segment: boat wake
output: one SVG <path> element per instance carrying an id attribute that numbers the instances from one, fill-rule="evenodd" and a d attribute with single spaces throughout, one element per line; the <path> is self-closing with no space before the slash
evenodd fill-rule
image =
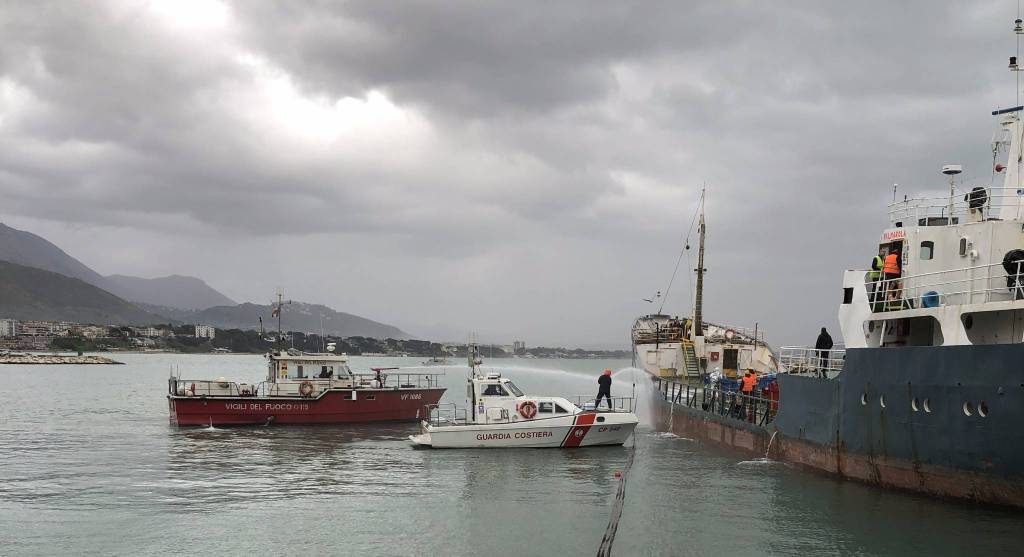
<path id="1" fill-rule="evenodd" d="M 779 462 L 767 459 L 768 458 L 761 458 L 757 459 L 738 462 L 737 465 L 740 466 L 751 466 L 770 465 L 779 464 Z"/>
<path id="2" fill-rule="evenodd" d="M 671 432 L 658 432 L 651 434 L 653 437 L 665 439 L 675 439 L 683 441 L 693 442 L 693 439 L 679 436 Z"/>

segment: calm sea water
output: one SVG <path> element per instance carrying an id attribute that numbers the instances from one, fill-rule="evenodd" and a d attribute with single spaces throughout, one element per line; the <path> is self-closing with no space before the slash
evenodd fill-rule
<path id="1" fill-rule="evenodd" d="M 167 373 L 173 366 L 186 376 L 259 381 L 266 373 L 261 356 L 117 355 L 125 366 L 0 366 L 0 555 L 303 555 L 593 555 L 604 532 L 616 486 L 615 472 L 624 466 L 630 447 L 565 450 L 413 450 L 405 441 L 416 425 L 333 426 L 323 427 L 179 428 L 169 425 L 165 398 Z M 626 501 L 614 547 L 615 555 L 1019 555 L 1024 515 L 874 489 L 760 462 L 642 427 L 635 439 L 635 462 L 628 476 Z M 528 392 L 570 395 L 596 392 L 596 377 L 603 368 L 626 369 L 626 361 L 491 360 Z M 454 401 L 463 393 L 465 368 L 447 367 L 448 398 Z M 353 368 L 365 369 L 372 365 L 416 365 L 417 359 L 353 358 Z M 630 394 L 632 371 L 617 372 L 614 395 Z"/>

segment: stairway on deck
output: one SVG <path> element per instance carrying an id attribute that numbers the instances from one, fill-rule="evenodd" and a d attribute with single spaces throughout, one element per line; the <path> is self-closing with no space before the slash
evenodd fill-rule
<path id="1" fill-rule="evenodd" d="M 682 377 L 695 377 L 700 375 L 699 363 L 695 353 L 694 346 L 692 342 L 684 340 L 682 343 L 683 355 L 683 364 Z"/>

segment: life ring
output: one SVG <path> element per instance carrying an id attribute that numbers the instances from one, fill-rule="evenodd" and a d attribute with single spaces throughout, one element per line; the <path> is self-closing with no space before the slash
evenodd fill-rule
<path id="1" fill-rule="evenodd" d="M 532 419 L 537 413 L 537 405 L 532 401 L 524 401 L 517 406 L 517 411 L 526 419 Z"/>
<path id="2" fill-rule="evenodd" d="M 314 390 L 314 385 L 309 381 L 303 381 L 299 387 L 299 394 L 304 397 L 308 397 L 311 396 Z"/>
<path id="3" fill-rule="evenodd" d="M 724 335 L 727 340 L 732 340 L 735 336 L 736 332 L 732 329 L 727 329 Z"/>

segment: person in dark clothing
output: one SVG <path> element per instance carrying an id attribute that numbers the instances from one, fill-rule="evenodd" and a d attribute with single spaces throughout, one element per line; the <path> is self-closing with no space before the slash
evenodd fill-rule
<path id="1" fill-rule="evenodd" d="M 828 366 L 829 354 L 830 349 L 833 347 L 833 341 L 825 327 L 822 327 L 819 335 L 816 341 L 815 348 L 819 356 L 819 371 L 824 378 L 826 375 L 826 370 Z"/>
<path id="2" fill-rule="evenodd" d="M 612 382 L 611 373 L 612 373 L 610 369 L 606 369 L 598 379 L 599 387 L 597 398 L 595 402 L 595 407 L 599 407 L 602 397 L 606 398 L 609 409 L 612 409 L 612 403 L 610 395 L 611 384 Z"/>

